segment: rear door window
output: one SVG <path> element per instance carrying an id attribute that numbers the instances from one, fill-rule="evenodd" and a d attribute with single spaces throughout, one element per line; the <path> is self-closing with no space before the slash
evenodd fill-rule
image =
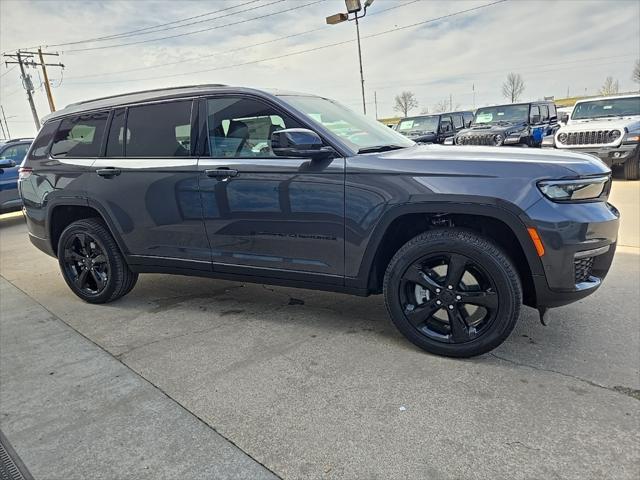
<path id="1" fill-rule="evenodd" d="M 112 118 L 107 141 L 106 157 L 120 157 L 124 156 L 124 141 L 125 135 L 124 133 L 125 109 L 121 108 L 114 111 Z M 126 138 L 129 139 L 130 135 L 127 134 Z"/>
<path id="2" fill-rule="evenodd" d="M 99 156 L 101 149 L 108 116 L 108 112 L 96 112 L 73 116 L 63 119 L 55 135 L 51 149 L 51 156 L 59 158 L 94 158 Z"/>
<path id="3" fill-rule="evenodd" d="M 126 117 L 126 129 L 121 129 L 117 124 L 110 133 L 110 142 L 113 146 L 112 151 L 117 151 L 119 144 L 124 143 L 125 157 L 180 157 L 191 156 L 191 122 L 192 100 L 186 100 L 129 107 Z M 123 138 L 126 130 L 126 140 Z"/>
<path id="4" fill-rule="evenodd" d="M 548 121 L 549 119 L 549 113 L 547 105 L 540 105 L 539 108 L 540 108 L 541 116 L 541 121 Z"/>
<path id="5" fill-rule="evenodd" d="M 454 129 L 459 129 L 463 127 L 463 120 L 462 115 L 457 115 L 452 115 L 453 125 L 456 128 Z"/>

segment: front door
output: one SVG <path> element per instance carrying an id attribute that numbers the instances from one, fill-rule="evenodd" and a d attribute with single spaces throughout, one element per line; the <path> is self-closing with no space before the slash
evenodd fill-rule
<path id="1" fill-rule="evenodd" d="M 269 103 L 254 97 L 225 97 L 203 99 L 202 111 L 206 119 L 206 155 L 199 160 L 201 194 L 206 228 L 211 247 L 214 271 L 265 276 L 295 277 L 295 272 L 305 272 L 304 278 L 311 278 L 308 274 L 317 274 L 315 281 L 341 283 L 344 269 L 344 158 L 337 158 L 319 162 L 308 159 L 277 157 L 270 148 L 270 136 L 275 130 L 302 126 L 298 122 Z"/>
<path id="2" fill-rule="evenodd" d="M 162 265 L 195 269 L 210 270 L 210 251 L 204 227 L 198 187 L 197 157 L 192 153 L 192 124 L 196 121 L 191 109 L 196 103 L 188 99 L 131 106 L 113 111 L 108 132 L 105 156 L 94 161 L 88 186 L 90 202 L 100 209 L 112 224 L 112 228 L 121 239 L 130 264 Z"/>

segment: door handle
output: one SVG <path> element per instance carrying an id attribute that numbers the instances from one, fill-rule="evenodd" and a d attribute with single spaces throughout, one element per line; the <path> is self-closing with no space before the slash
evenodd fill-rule
<path id="1" fill-rule="evenodd" d="M 205 174 L 209 177 L 224 178 L 237 176 L 239 171 L 235 169 L 231 169 L 224 167 L 214 169 L 209 169 L 205 170 Z"/>
<path id="2" fill-rule="evenodd" d="M 98 169 L 97 168 L 96 173 L 100 176 L 107 178 L 120 175 L 121 171 L 122 170 L 111 167 L 106 167 L 108 168 Z"/>

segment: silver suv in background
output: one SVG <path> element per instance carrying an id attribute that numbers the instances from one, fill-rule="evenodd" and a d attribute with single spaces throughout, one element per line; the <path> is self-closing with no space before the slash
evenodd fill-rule
<path id="1" fill-rule="evenodd" d="M 569 150 L 596 155 L 610 167 L 620 165 L 624 167 L 625 178 L 629 180 L 637 180 L 640 175 L 640 94 L 622 96 L 593 98 L 577 102 L 570 117 L 565 124 L 556 133 L 554 140 L 555 148 Z"/>

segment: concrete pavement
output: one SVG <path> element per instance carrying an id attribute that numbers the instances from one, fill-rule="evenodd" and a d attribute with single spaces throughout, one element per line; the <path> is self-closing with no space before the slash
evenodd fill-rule
<path id="1" fill-rule="evenodd" d="M 22 222 L 0 223 L 0 274 L 56 316 L 109 353 L 282 478 L 299 478 L 566 479 L 637 478 L 640 462 L 640 305 L 640 250 L 637 242 L 638 182 L 614 182 L 612 200 L 623 212 L 622 244 L 609 277 L 597 294 L 556 311 L 550 327 L 540 326 L 535 312 L 527 308 L 511 337 L 490 355 L 463 361 L 431 356 L 415 348 L 399 335 L 387 317 L 380 297 L 361 298 L 318 292 L 194 278 L 145 275 L 129 296 L 105 307 L 82 303 L 69 291 L 58 273 L 56 262 L 29 246 Z M 37 441 L 25 442 L 16 428 L 5 432 L 29 468 L 40 446 Z M 135 467 L 139 459 L 125 448 L 116 451 L 126 464 Z M 130 399 L 110 417 L 115 421 L 137 405 Z M 139 450 L 152 449 L 141 429 L 129 435 L 139 440 Z M 72 386 L 60 393 L 60 405 L 74 401 Z M 25 383 L 23 392 L 40 392 L 38 385 Z M 96 388 L 108 380 L 99 376 Z"/>

